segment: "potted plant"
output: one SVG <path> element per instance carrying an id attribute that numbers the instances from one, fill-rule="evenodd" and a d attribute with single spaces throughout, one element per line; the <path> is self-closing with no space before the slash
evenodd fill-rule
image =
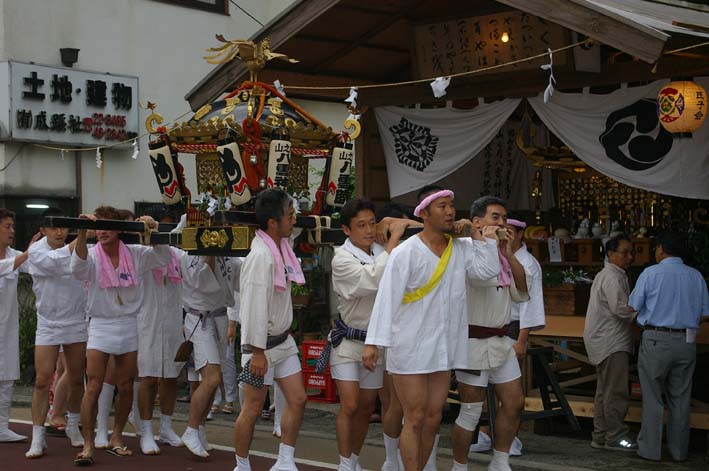
<path id="1" fill-rule="evenodd" d="M 585 315 L 590 297 L 590 285 L 592 282 L 587 273 L 582 270 L 574 270 L 570 268 L 562 271 L 546 271 L 543 275 L 543 292 L 545 311 L 546 315 Z"/>
<path id="2" fill-rule="evenodd" d="M 304 307 L 308 305 L 310 300 L 311 289 L 306 285 L 298 285 L 292 282 L 291 287 L 291 295 L 292 303 L 294 307 Z"/>

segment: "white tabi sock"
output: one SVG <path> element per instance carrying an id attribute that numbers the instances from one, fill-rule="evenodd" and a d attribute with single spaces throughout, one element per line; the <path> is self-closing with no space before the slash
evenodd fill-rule
<path id="1" fill-rule="evenodd" d="M 33 425 L 32 430 L 32 439 L 30 449 L 26 452 L 25 456 L 28 458 L 37 458 L 43 456 L 46 448 L 45 433 L 45 428 L 42 424 L 41 426 Z"/>
<path id="2" fill-rule="evenodd" d="M 399 469 L 398 454 L 400 438 L 399 437 L 393 438 L 384 433 L 383 435 L 385 448 L 386 457 L 385 464 L 387 471 L 396 471 Z"/>
<path id="3" fill-rule="evenodd" d="M 194 454 L 204 458 L 209 457 L 208 452 L 204 448 L 201 442 L 199 435 L 199 430 L 193 428 L 188 426 L 183 434 L 181 438 L 186 447 Z"/>
<path id="4" fill-rule="evenodd" d="M 140 445 L 142 453 L 146 455 L 156 455 L 160 453 L 159 447 L 154 439 L 152 425 L 152 421 L 146 420 L 141 422 L 141 428 L 142 426 L 140 441 Z"/>
<path id="5" fill-rule="evenodd" d="M 164 443 L 166 443 L 174 447 L 180 447 L 184 446 L 184 444 L 179 436 L 174 430 L 172 426 L 172 416 L 162 414 L 160 418 L 160 425 L 159 440 Z"/>
<path id="6" fill-rule="evenodd" d="M 278 458 L 276 462 L 271 469 L 273 471 L 296 471 L 297 469 L 295 464 L 294 457 L 295 448 L 280 442 Z"/>
<path id="7" fill-rule="evenodd" d="M 237 467 L 233 469 L 235 470 L 233 471 L 251 471 L 250 460 L 248 456 L 246 457 L 239 457 L 241 456 L 235 454 L 236 461 Z"/>
<path id="8" fill-rule="evenodd" d="M 488 467 L 488 471 L 511 471 L 511 468 L 509 464 L 509 454 L 504 452 L 493 449 L 493 458 Z"/>
<path id="9" fill-rule="evenodd" d="M 425 471 L 436 471 L 436 467 L 437 447 L 439 441 L 440 435 L 436 434 L 431 452 L 428 459 L 426 464 L 423 469 Z"/>
<path id="10" fill-rule="evenodd" d="M 350 457 L 350 459 L 351 467 L 352 471 L 362 471 L 362 469 L 360 465 L 359 464 L 359 455 L 352 453 Z"/>
<path id="11" fill-rule="evenodd" d="M 281 422 L 283 411 L 285 410 L 286 404 L 285 397 L 283 393 L 276 383 L 274 382 L 273 392 L 274 398 L 274 434 L 279 437 L 282 435 Z"/>
<path id="12" fill-rule="evenodd" d="M 351 465 L 351 461 L 349 458 L 343 457 L 341 454 L 339 457 L 340 461 L 338 466 L 337 471 L 350 471 L 352 470 Z"/>
<path id="13" fill-rule="evenodd" d="M 208 442 L 206 431 L 206 429 L 204 425 L 200 425 L 198 430 L 200 441 L 206 451 L 211 451 L 212 447 Z"/>
<path id="14" fill-rule="evenodd" d="M 84 447 L 84 440 L 79 428 L 79 424 L 80 414 L 73 412 L 67 412 L 67 423 L 66 427 L 65 432 L 67 436 L 70 440 L 72 447 Z"/>
<path id="15" fill-rule="evenodd" d="M 465 464 L 458 463 L 458 462 L 454 460 L 453 463 L 453 467 L 452 465 L 451 471 L 467 471 L 468 469 L 467 463 Z"/>

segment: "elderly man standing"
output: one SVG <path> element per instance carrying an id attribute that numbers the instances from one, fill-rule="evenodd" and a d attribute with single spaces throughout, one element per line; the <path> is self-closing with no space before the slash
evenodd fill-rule
<path id="1" fill-rule="evenodd" d="M 629 284 L 626 272 L 633 260 L 632 244 L 624 235 L 608 240 L 605 245 L 607 259 L 604 269 L 597 274 L 593 282 L 586 318 L 584 332 L 584 341 L 589 359 L 597 368 L 598 375 L 594 409 L 594 428 L 591 444 L 593 448 L 617 451 L 637 451 L 637 444 L 628 439 L 628 428 L 624 421 L 629 405 L 628 377 L 629 373 L 629 358 L 633 350 L 633 337 L 631 326 L 634 316 L 632 310 L 628 308 Z"/>
<path id="2" fill-rule="evenodd" d="M 692 381 L 696 360 L 695 336 L 700 323 L 706 321 L 709 314 L 709 296 L 706 283 L 699 271 L 685 265 L 682 258 L 687 254 L 686 241 L 682 235 L 674 233 L 661 233 L 656 238 L 655 259 L 659 263 L 644 270 L 630 296 L 629 305 L 638 311 L 637 321 L 643 330 L 638 362 L 639 373 L 643 396 L 642 426 L 638 438 L 638 455 L 643 458 L 657 461 L 661 459 L 663 419 L 663 409 L 662 394 L 666 397 L 669 410 L 667 443 L 673 461 L 687 460 L 690 426 L 689 422 Z"/>

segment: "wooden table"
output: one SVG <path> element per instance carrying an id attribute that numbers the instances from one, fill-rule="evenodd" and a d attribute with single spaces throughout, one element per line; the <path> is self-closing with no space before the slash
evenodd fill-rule
<path id="1" fill-rule="evenodd" d="M 576 367 L 580 364 L 591 364 L 587 356 L 581 353 L 559 345 L 554 341 L 563 339 L 574 342 L 583 342 L 584 316 L 571 316 L 547 315 L 545 328 L 540 330 L 531 332 L 529 339 L 530 346 L 541 346 L 552 347 L 555 351 L 572 359 L 568 363 L 568 367 Z M 690 420 L 691 428 L 709 430 L 709 404 L 693 399 Z M 594 398 L 579 396 L 566 396 L 573 411 L 579 417 L 593 417 L 594 409 Z M 632 401 L 625 420 L 631 422 L 641 422 L 641 401 Z M 596 380 L 598 376 L 594 373 L 558 383 L 563 387 L 568 387 Z M 709 323 L 701 324 L 696 340 L 697 344 L 709 345 Z M 542 409 L 541 399 L 536 396 L 526 396 L 525 401 L 525 410 L 533 411 Z M 527 370 L 527 391 L 531 390 L 531 376 Z M 562 371 L 569 368 L 563 365 L 557 365 L 557 371 Z M 638 340 L 640 337 L 640 329 L 636 326 L 634 330 Z"/>

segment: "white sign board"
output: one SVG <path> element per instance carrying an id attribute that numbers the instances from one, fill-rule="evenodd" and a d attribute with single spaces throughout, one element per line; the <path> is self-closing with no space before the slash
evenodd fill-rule
<path id="1" fill-rule="evenodd" d="M 0 138 L 8 140 L 84 146 L 98 146 L 114 144 L 137 136 L 139 128 L 138 91 L 138 78 L 134 77 L 15 62 L 0 62 Z"/>

